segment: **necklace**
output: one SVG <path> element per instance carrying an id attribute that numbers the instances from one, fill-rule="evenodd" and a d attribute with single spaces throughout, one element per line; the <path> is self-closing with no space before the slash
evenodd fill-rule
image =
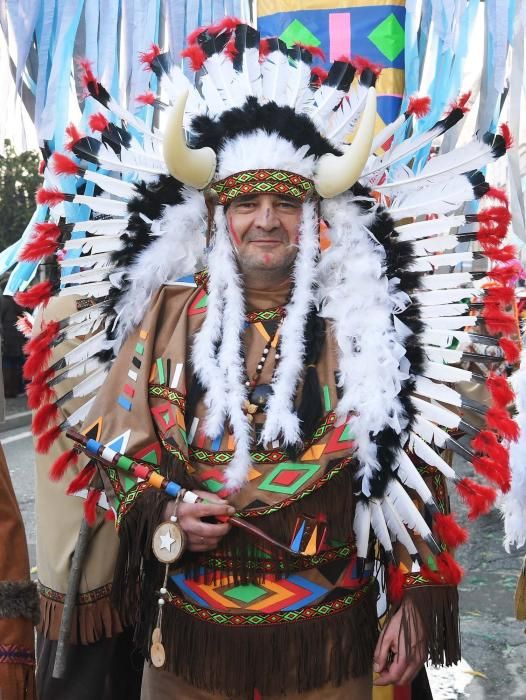
<path id="1" fill-rule="evenodd" d="M 243 409 L 250 422 L 252 422 L 255 414 L 259 412 L 263 411 L 271 392 L 271 384 L 259 384 L 259 380 L 269 354 L 271 347 L 275 348 L 275 359 L 274 374 L 277 368 L 280 357 L 280 331 L 283 318 L 277 327 L 273 336 L 269 338 L 263 350 L 252 378 L 247 378 L 245 382 L 245 387 L 249 390 L 248 399 L 244 401 Z"/>

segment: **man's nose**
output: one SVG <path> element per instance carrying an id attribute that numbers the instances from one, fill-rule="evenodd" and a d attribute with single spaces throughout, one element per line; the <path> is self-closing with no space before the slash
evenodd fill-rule
<path id="1" fill-rule="evenodd" d="M 268 205 L 264 205 L 257 209 L 254 223 L 259 228 L 266 231 L 270 231 L 279 226 L 279 220 L 275 211 L 274 208 Z"/>

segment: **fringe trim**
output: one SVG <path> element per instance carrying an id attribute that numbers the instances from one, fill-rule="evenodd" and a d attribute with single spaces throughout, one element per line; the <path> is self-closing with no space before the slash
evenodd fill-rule
<path id="1" fill-rule="evenodd" d="M 449 666 L 455 664 L 461 660 L 458 596 L 458 590 L 452 586 L 440 585 L 442 586 L 419 586 L 406 591 L 403 599 L 412 605 L 403 605 L 403 610 L 401 630 L 404 634 L 407 653 L 411 655 L 411 650 L 418 643 L 413 634 L 416 625 L 415 612 L 419 615 L 422 622 L 427 643 L 428 658 L 432 664 Z"/>
<path id="2" fill-rule="evenodd" d="M 124 630 L 118 613 L 111 603 L 109 594 L 89 603 L 80 603 L 75 608 L 71 630 L 70 643 L 84 645 L 93 643 L 103 638 L 113 638 Z M 60 626 L 63 610 L 63 594 L 58 594 L 54 599 L 47 597 L 41 592 L 40 597 L 40 608 L 41 620 L 37 629 L 46 638 L 54 641 L 58 640 Z"/>
<path id="3" fill-rule="evenodd" d="M 2 697 L 8 700 L 36 700 L 35 672 L 33 666 L 18 664 L 6 664 L 0 663 L 0 689 L 2 693 Z"/>
<path id="4" fill-rule="evenodd" d="M 377 589 L 373 584 L 362 598 L 349 608 L 326 617 L 281 624 L 257 624 L 243 628 L 204 621 L 172 605 L 166 605 L 163 614 L 163 643 L 167 651 L 167 670 L 176 674 L 195 687 L 214 693 L 243 698 L 251 697 L 256 686 L 263 696 L 307 692 L 327 684 L 341 685 L 350 678 L 358 677 L 371 673 L 372 659 L 378 636 L 376 608 Z M 290 668 L 297 669 L 294 687 L 290 687 Z"/>

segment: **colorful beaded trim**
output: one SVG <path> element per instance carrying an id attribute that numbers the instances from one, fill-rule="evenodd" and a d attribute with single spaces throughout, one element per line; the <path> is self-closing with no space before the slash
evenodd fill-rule
<path id="1" fill-rule="evenodd" d="M 112 589 L 112 584 L 108 583 L 92 591 L 85 593 L 77 594 L 77 605 L 83 605 L 90 604 L 109 596 Z M 63 603 L 65 599 L 65 595 L 46 586 L 39 582 L 38 587 L 39 594 L 43 597 L 54 602 Z"/>
<path id="2" fill-rule="evenodd" d="M 210 188 L 218 194 L 218 204 L 227 205 L 239 196 L 251 194 L 275 194 L 287 196 L 304 201 L 307 196 L 315 192 L 313 181 L 291 172 L 271 169 L 246 170 L 210 184 Z"/>
<path id="3" fill-rule="evenodd" d="M 17 646 L 13 644 L 6 645 L 0 644 L 0 664 L 18 664 L 34 666 L 35 660 L 33 651 L 29 649 Z"/>
<path id="4" fill-rule="evenodd" d="M 234 455 L 234 451 L 211 451 L 204 448 L 189 446 L 189 459 L 203 464 L 218 465 L 225 465 L 232 461 Z M 264 451 L 259 451 L 251 452 L 251 460 L 257 464 L 277 464 L 287 459 L 287 453 L 280 450 Z"/>
<path id="5" fill-rule="evenodd" d="M 353 606 L 366 597 L 376 583 L 375 578 L 362 588 L 351 592 L 342 597 L 313 606 L 308 606 L 294 610 L 279 611 L 271 613 L 261 613 L 263 612 L 245 614 L 222 612 L 201 607 L 178 596 L 171 595 L 168 602 L 183 612 L 201 621 L 232 627 L 243 628 L 280 625 L 281 624 L 306 622 L 315 619 L 326 618 L 335 614 L 340 613 Z"/>
<path id="6" fill-rule="evenodd" d="M 148 389 L 149 395 L 158 398 L 163 399 L 176 406 L 184 413 L 185 411 L 185 396 L 176 390 L 165 385 L 155 384 L 149 384 Z"/>
<path id="7" fill-rule="evenodd" d="M 354 544 L 347 544 L 336 548 L 326 550 L 312 556 L 298 556 L 289 562 L 286 562 L 280 559 L 273 561 L 267 558 L 253 559 L 248 561 L 243 565 L 250 571 L 273 574 L 276 570 L 285 571 L 300 571 L 323 565 L 340 560 L 349 560 L 356 552 L 356 548 Z M 198 560 L 199 565 L 207 569 L 223 571 L 231 571 L 234 565 L 234 561 L 231 557 L 211 556 L 200 556 Z"/>

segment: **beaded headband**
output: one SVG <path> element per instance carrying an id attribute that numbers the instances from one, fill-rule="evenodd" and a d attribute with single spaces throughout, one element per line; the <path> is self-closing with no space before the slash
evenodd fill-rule
<path id="1" fill-rule="evenodd" d="M 218 204 L 225 205 L 231 203 L 237 197 L 249 194 L 277 194 L 287 196 L 304 201 L 310 195 L 316 192 L 313 181 L 295 173 L 281 170 L 270 169 L 244 170 L 214 182 L 208 187 L 218 195 Z"/>

